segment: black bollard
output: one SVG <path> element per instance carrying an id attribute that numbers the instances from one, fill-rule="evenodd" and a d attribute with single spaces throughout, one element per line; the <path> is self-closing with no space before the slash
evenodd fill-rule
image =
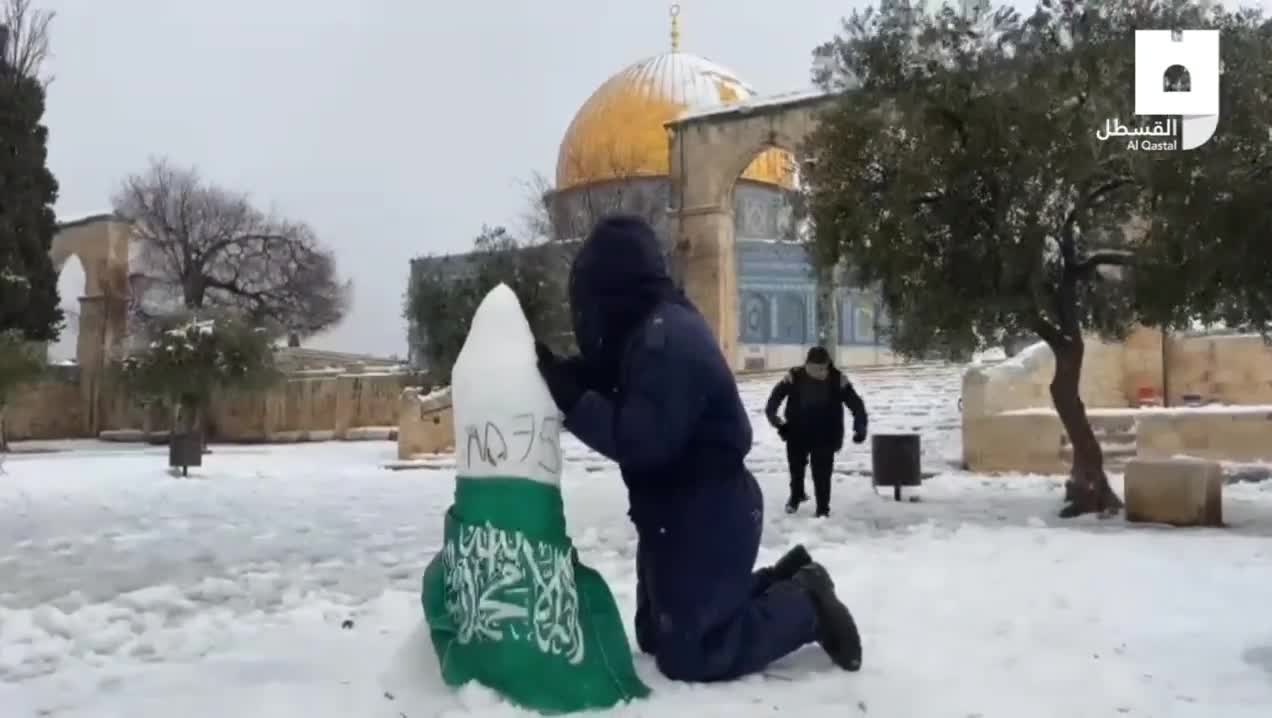
<path id="1" fill-rule="evenodd" d="M 872 438 L 872 482 L 875 487 L 888 486 L 893 488 L 895 501 L 902 501 L 902 487 L 913 487 L 920 486 L 922 482 L 920 460 L 920 437 L 916 434 L 874 434 Z"/>

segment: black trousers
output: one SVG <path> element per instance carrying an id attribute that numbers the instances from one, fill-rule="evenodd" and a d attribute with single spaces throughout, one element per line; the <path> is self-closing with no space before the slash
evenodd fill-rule
<path id="1" fill-rule="evenodd" d="M 832 477 L 836 450 L 830 447 L 811 447 L 788 441 L 786 448 L 790 477 L 791 498 L 807 498 L 804 479 L 806 469 L 811 463 L 811 469 L 814 492 L 815 505 L 818 510 L 829 509 Z"/>

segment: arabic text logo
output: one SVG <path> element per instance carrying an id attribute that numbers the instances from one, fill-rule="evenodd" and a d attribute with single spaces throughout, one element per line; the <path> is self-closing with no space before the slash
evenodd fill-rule
<path id="1" fill-rule="evenodd" d="M 1178 32 L 1167 30 L 1142 30 L 1135 33 L 1135 115 L 1179 116 L 1179 119 L 1140 128 L 1130 128 L 1113 119 L 1096 135 L 1103 141 L 1115 136 L 1129 138 L 1127 150 L 1188 150 L 1198 148 L 1212 137 L 1217 127 L 1220 110 L 1219 92 L 1220 72 L 1219 30 L 1193 30 Z M 1176 82 L 1167 83 L 1173 73 Z"/>

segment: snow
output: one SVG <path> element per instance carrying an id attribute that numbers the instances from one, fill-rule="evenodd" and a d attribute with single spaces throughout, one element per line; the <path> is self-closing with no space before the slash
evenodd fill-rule
<path id="1" fill-rule="evenodd" d="M 485 296 L 470 321 L 469 332 L 452 369 L 452 407 L 457 436 L 457 464 L 466 478 L 522 478 L 556 486 L 561 484 L 559 449 L 560 414 L 538 370 L 534 336 L 515 293 L 502 282 Z"/>
<path id="2" fill-rule="evenodd" d="M 830 97 L 830 93 L 823 90 L 814 88 L 754 97 L 702 109 L 683 112 L 671 124 L 676 124 L 691 120 L 722 115 L 746 113 L 757 110 Z"/>
<path id="3" fill-rule="evenodd" d="M 1134 408 L 1128 407 L 1089 408 L 1085 411 L 1089 417 L 1131 417 L 1148 415 L 1157 416 L 1184 416 L 1202 414 L 1247 415 L 1272 414 L 1272 405 L 1238 405 L 1217 403 L 1194 406 L 1162 407 L 1150 406 Z M 1002 415 L 1056 415 L 1054 408 L 1048 407 L 1030 407 L 1032 408 L 1004 411 Z"/>
<path id="4" fill-rule="evenodd" d="M 444 397 L 449 401 L 450 390 L 450 386 L 446 385 L 432 389 L 427 394 L 421 395 L 417 395 L 416 400 L 423 404 L 434 402 Z M 414 388 L 418 391 L 418 387 Z M 404 392 L 408 390 L 404 389 Z"/>
<path id="5" fill-rule="evenodd" d="M 93 220 L 119 219 L 112 209 L 108 208 L 93 212 L 75 212 L 59 214 L 57 219 L 59 227 L 67 225 L 71 225 Z"/>
<path id="6" fill-rule="evenodd" d="M 431 469 L 385 471 L 396 450 L 391 442 L 217 446 L 188 480 L 167 474 L 166 448 L 83 442 L 28 442 L 4 461 L 0 492 L 0 714 L 7 718 L 300 718 L 397 718 L 409 704 L 408 717 L 523 715 L 476 686 L 455 692 L 440 687 L 418 597 L 422 569 L 440 545 L 443 513 L 452 501 L 454 457 L 439 457 Z M 867 449 L 849 444 L 839 456 L 831 520 L 781 513 L 787 484 L 783 446 L 759 415 L 776 376 L 758 377 L 742 384 L 758 442 L 748 462 L 767 492 L 763 562 L 801 540 L 828 566 L 861 625 L 866 653 L 861 674 L 840 673 L 812 646 L 753 678 L 721 686 L 672 685 L 642 655 L 636 665 L 655 696 L 611 713 L 616 716 L 752 718 L 775 715 L 992 718 L 1099 716 L 1229 718 L 1264 717 L 1272 700 L 1272 629 L 1264 619 L 1272 589 L 1272 481 L 1225 486 L 1225 530 L 1176 530 L 1092 519 L 1056 520 L 1062 477 L 973 475 L 950 466 L 959 454 L 959 368 L 903 367 L 849 371 L 872 413 L 872 431 L 921 431 L 925 470 L 937 474 L 916 491 L 919 504 L 877 497 L 861 472 L 870 465 Z M 583 560 L 606 576 L 630 627 L 634 611 L 634 533 L 627 519 L 625 491 L 614 467 L 565 435 L 562 484 L 571 532 Z"/>
<path id="7" fill-rule="evenodd" d="M 1023 349 L 1014 356 L 1008 357 L 989 365 L 975 365 L 969 368 L 968 373 L 969 378 L 981 381 L 987 381 L 996 376 L 1003 377 L 1020 377 L 1032 374 L 1054 360 L 1050 347 L 1044 342 L 1038 341 Z"/>

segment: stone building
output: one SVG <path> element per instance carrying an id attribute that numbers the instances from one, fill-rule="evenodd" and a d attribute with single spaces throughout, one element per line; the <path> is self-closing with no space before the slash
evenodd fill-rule
<path id="1" fill-rule="evenodd" d="M 612 76 L 586 99 L 566 130 L 559 149 L 554 188 L 545 198 L 555 240 L 583 237 L 594 221 L 605 212 L 621 210 L 645 216 L 663 236 L 672 266 L 679 274 L 672 208 L 669 136 L 665 124 L 681 115 L 756 98 L 756 90 L 726 66 L 681 50 L 677 8 L 673 8 L 670 50 L 635 62 Z M 798 163 L 789 151 L 771 147 L 758 153 L 738 179 L 732 195 L 738 281 L 737 355 L 731 359 L 739 369 L 764 369 L 799 364 L 809 346 L 820 343 L 831 347 L 841 365 L 870 364 L 892 361 L 892 355 L 880 340 L 877 294 L 869 289 L 818 281 L 798 234 L 792 203 L 798 184 Z M 416 259 L 412 268 L 412 282 L 439 261 L 461 266 L 456 257 Z M 418 362 L 422 338 L 416 327 L 409 328 L 412 362 Z"/>

